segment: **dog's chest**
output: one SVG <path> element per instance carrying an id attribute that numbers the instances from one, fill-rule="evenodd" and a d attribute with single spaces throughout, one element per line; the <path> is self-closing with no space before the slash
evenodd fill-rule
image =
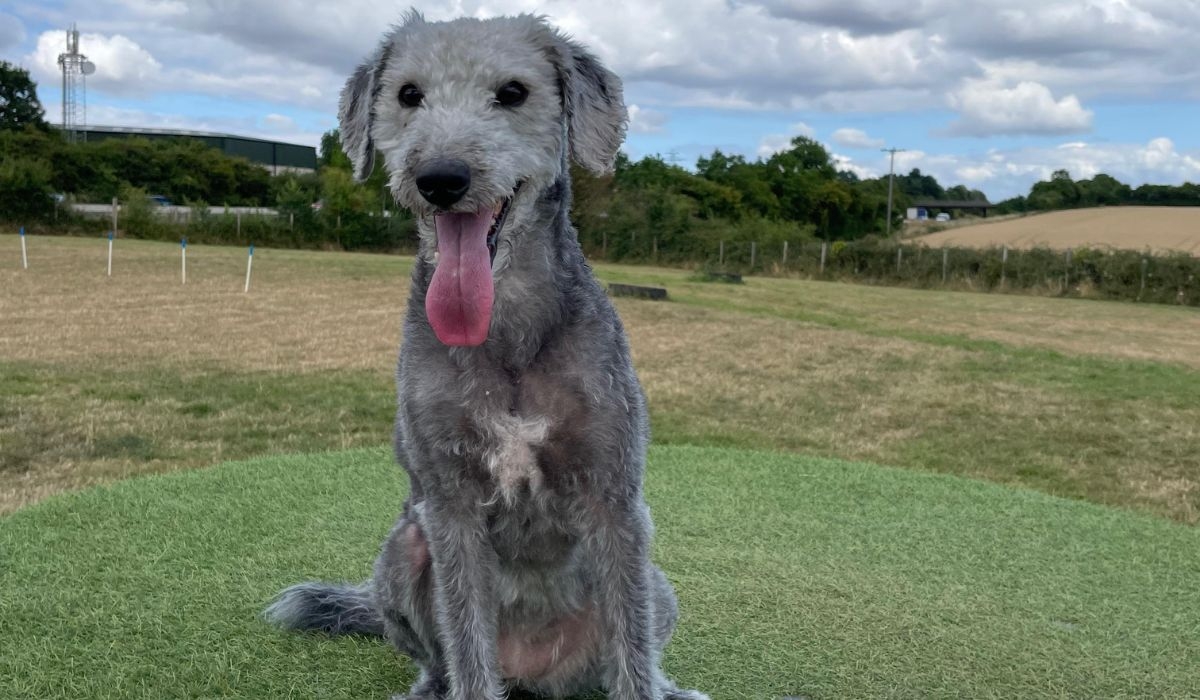
<path id="1" fill-rule="evenodd" d="M 543 474 L 539 466 L 538 454 L 546 441 L 550 425 L 550 419 L 540 416 L 522 416 L 511 413 L 489 417 L 484 424 L 486 438 L 483 463 L 496 487 L 498 495 L 508 502 L 514 502 L 527 488 L 532 494 L 540 491 L 544 484 Z"/>
<path id="2" fill-rule="evenodd" d="M 539 375 L 525 378 L 513 387 L 508 411 L 486 414 L 479 423 L 485 437 L 483 465 L 495 485 L 498 496 L 510 504 L 527 495 L 536 496 L 544 490 L 562 484 L 565 477 L 578 477 L 573 472 L 584 466 L 576 457 L 585 450 L 581 437 L 585 432 L 587 411 L 580 393 L 563 381 Z"/>

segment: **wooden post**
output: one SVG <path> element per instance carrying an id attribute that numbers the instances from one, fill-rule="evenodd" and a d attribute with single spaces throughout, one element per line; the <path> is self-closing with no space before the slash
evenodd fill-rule
<path id="1" fill-rule="evenodd" d="M 825 271 L 827 255 L 828 242 L 822 242 L 821 246 L 820 259 L 820 263 L 819 272 L 823 275 Z"/>
<path id="2" fill-rule="evenodd" d="M 948 265 L 948 249 L 943 248 L 942 275 L 942 280 L 943 286 L 947 282 Z"/>
<path id="3" fill-rule="evenodd" d="M 719 265 L 724 266 L 724 242 L 722 239 L 719 243 Z"/>
<path id="4" fill-rule="evenodd" d="M 1066 264 L 1065 267 L 1065 275 L 1064 294 L 1069 289 L 1070 283 L 1070 270 L 1072 262 L 1072 250 L 1068 249 L 1065 255 Z"/>
<path id="5" fill-rule="evenodd" d="M 236 235 L 240 240 L 241 224 L 241 212 L 236 213 Z"/>
<path id="6" fill-rule="evenodd" d="M 756 242 L 751 240 L 750 263 L 750 267 L 752 271 L 754 267 L 756 260 Z"/>
<path id="7" fill-rule="evenodd" d="M 112 202 L 111 214 L 112 220 L 112 229 L 115 233 L 118 229 L 118 214 L 119 206 L 117 197 L 113 197 Z"/>
<path id="8" fill-rule="evenodd" d="M 1146 285 L 1148 265 L 1148 260 L 1144 257 L 1141 262 L 1141 282 L 1138 300 L 1140 301 L 1143 297 Z"/>
<path id="9" fill-rule="evenodd" d="M 652 242 L 652 257 L 655 263 L 658 261 L 658 256 L 657 237 L 653 237 Z"/>
<path id="10" fill-rule="evenodd" d="M 289 214 L 289 231 L 294 233 L 294 211 Z"/>
<path id="11" fill-rule="evenodd" d="M 1006 267 L 1008 255 L 1008 250 L 1007 245 L 1003 245 L 1002 254 L 1001 286 L 1004 286 L 1006 282 Z"/>
<path id="12" fill-rule="evenodd" d="M 785 240 L 783 243 L 783 249 L 782 256 L 781 267 L 786 269 L 788 253 L 788 241 Z"/>
<path id="13" fill-rule="evenodd" d="M 901 271 L 902 255 L 903 251 L 902 247 L 898 246 L 897 251 L 897 273 L 898 275 Z"/>

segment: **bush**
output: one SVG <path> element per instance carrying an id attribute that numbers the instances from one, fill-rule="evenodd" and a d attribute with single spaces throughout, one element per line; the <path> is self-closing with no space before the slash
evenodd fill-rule
<path id="1" fill-rule="evenodd" d="M 0 218 L 22 225 L 48 219 L 53 215 L 55 204 L 52 196 L 51 181 L 51 168 L 45 161 L 25 158 L 6 158 L 0 165 Z"/>

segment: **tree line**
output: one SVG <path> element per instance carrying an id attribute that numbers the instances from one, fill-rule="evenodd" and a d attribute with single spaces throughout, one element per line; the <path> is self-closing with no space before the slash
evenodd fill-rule
<path id="1" fill-rule="evenodd" d="M 1032 186 L 1029 195 L 1015 197 L 1001 202 L 997 207 L 998 213 L 1019 213 L 1103 206 L 1137 205 L 1148 206 L 1200 206 L 1200 185 L 1187 182 L 1177 186 L 1144 184 L 1134 188 L 1106 174 L 1098 174 L 1089 179 L 1073 180 L 1068 170 L 1058 170 L 1053 172 L 1049 180 L 1039 181 Z"/>
<path id="2" fill-rule="evenodd" d="M 350 163 L 341 150 L 336 129 L 321 138 L 317 173 L 271 175 L 263 168 L 192 140 L 109 139 L 94 143 L 69 143 L 46 123 L 33 81 L 21 68 L 0 61 L 0 219 L 23 224 L 49 220 L 57 214 L 55 194 L 86 202 L 143 200 L 148 193 L 162 195 L 181 205 L 273 206 L 288 217 L 288 228 L 268 237 L 278 245 L 398 248 L 411 246 L 412 220 L 391 201 L 381 166 L 363 183 L 352 182 Z M 663 262 L 704 260 L 721 243 L 755 242 L 765 248 L 803 240 L 851 241 L 887 231 L 888 177 L 862 178 L 839 166 L 823 144 L 799 135 L 783 151 L 755 160 L 717 150 L 686 168 L 654 154 L 635 160 L 621 153 L 612 174 L 600 177 L 574 169 L 574 219 L 586 250 L 613 259 L 653 257 Z M 1134 189 L 1105 174 L 1074 182 L 1066 171 L 1056 171 L 1048 181 L 1034 183 L 1029 194 L 1000 202 L 994 212 L 1027 212 L 1086 206 L 1133 204 L 1200 205 L 1200 185 L 1143 185 Z M 895 175 L 891 229 L 899 230 L 906 209 L 917 200 L 988 200 L 984 192 L 961 185 L 945 187 L 932 175 L 915 170 Z M 132 233 L 149 237 L 171 237 L 174 233 L 156 230 L 153 217 L 142 217 L 145 230 Z M 225 226 L 209 221 L 209 234 L 218 242 Z"/>

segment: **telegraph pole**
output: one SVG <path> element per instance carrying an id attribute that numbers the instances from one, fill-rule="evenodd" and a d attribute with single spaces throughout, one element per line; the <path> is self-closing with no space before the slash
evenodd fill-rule
<path id="1" fill-rule="evenodd" d="M 895 153 L 906 151 L 906 149 L 893 148 L 887 149 L 881 149 L 882 152 L 886 152 L 890 154 L 889 180 L 887 211 L 886 235 L 890 238 L 892 219 L 893 193 L 894 181 L 894 165 Z"/>

